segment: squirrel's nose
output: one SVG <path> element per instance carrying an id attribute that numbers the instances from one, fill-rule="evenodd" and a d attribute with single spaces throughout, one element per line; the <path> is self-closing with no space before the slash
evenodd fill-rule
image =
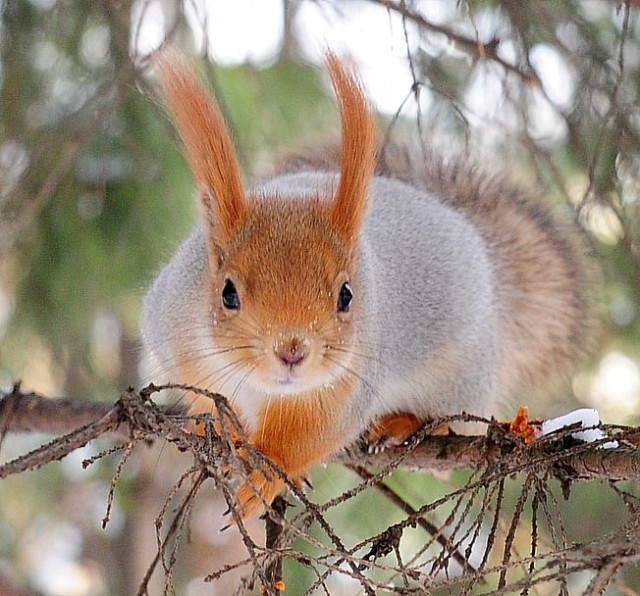
<path id="1" fill-rule="evenodd" d="M 309 351 L 309 342 L 305 339 L 296 336 L 288 339 L 279 341 L 274 347 L 276 355 L 280 361 L 288 367 L 292 368 L 301 364 L 307 356 Z"/>
<path id="2" fill-rule="evenodd" d="M 292 367 L 301 363 L 307 355 L 299 352 L 290 351 L 286 350 L 279 350 L 277 353 L 278 358 L 285 364 Z"/>

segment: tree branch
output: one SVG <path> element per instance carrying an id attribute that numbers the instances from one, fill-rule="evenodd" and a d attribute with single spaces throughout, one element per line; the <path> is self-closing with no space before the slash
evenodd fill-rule
<path id="1" fill-rule="evenodd" d="M 485 44 L 478 39 L 472 39 L 458 33 L 446 27 L 433 23 L 422 15 L 408 7 L 405 2 L 396 3 L 391 0 L 368 0 L 372 3 L 380 5 L 388 10 L 399 14 L 402 18 L 412 22 L 422 30 L 443 35 L 448 38 L 457 49 L 476 59 L 490 60 L 498 64 L 508 72 L 514 73 L 526 83 L 539 85 L 537 73 L 530 68 L 524 70 L 500 57 L 497 52 L 501 41 L 496 37 Z"/>
<path id="2" fill-rule="evenodd" d="M 70 398 L 50 398 L 31 392 L 22 391 L 18 383 L 11 392 L 0 391 L 0 445 L 6 433 L 40 433 L 58 435 L 71 433 L 86 425 L 97 422 L 105 416 L 112 415 L 118 404 Z M 99 428 L 102 437 L 125 441 L 131 437 L 131 430 L 124 420 L 111 419 Z M 170 406 L 159 406 L 160 410 L 171 416 L 186 416 L 185 407 L 176 405 Z"/>
<path id="3" fill-rule="evenodd" d="M 561 479 L 601 478 L 613 481 L 640 479 L 640 429 L 610 426 L 604 427 L 609 437 L 605 441 L 618 440 L 619 448 L 604 450 L 598 442 L 584 443 L 571 438 L 572 427 L 536 440 L 529 445 L 509 432 L 509 425 L 487 420 L 488 434 L 475 436 L 459 435 L 436 436 L 421 432 L 407 445 L 391 446 L 378 453 L 369 453 L 364 442 L 354 444 L 334 455 L 331 460 L 337 463 L 367 468 L 386 467 L 404 467 L 445 471 L 466 469 L 493 468 L 501 474 L 515 472 L 534 465 L 550 469 Z M 161 389 L 176 388 L 207 394 L 231 412 L 224 397 L 184 386 L 151 386 L 137 392 L 132 389 L 126 390 L 115 404 L 67 399 L 52 399 L 22 390 L 16 385 L 11 392 L 0 392 L 0 441 L 7 432 L 39 432 L 66 436 L 51 442 L 13 462 L 9 462 L 0 467 L 0 478 L 56 460 L 96 438 L 103 437 L 124 441 L 156 438 L 178 442 L 183 449 L 194 449 L 193 441 L 205 441 L 203 437 L 181 432 L 189 419 L 183 406 L 158 406 L 149 398 Z M 463 414 L 442 420 L 446 423 L 454 419 L 479 420 Z"/>

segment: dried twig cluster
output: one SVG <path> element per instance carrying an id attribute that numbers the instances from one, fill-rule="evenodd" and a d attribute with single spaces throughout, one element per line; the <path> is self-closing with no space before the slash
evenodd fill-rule
<path id="1" fill-rule="evenodd" d="M 635 541 L 640 529 L 640 499 L 618 481 L 640 478 L 638 429 L 607 427 L 607 432 L 619 443 L 615 450 L 573 439 L 571 427 L 527 444 L 506 425 L 489 420 L 485 436 L 429 436 L 429 425 L 408 444 L 372 454 L 363 443 L 354 445 L 334 458 L 349 467 L 361 480 L 350 489 L 322 503 L 283 476 L 291 496 L 277 498 L 266 514 L 266 539 L 263 545 L 250 536 L 237 512 L 233 490 L 250 469 L 260 468 L 268 475 L 282 475 L 278 468 L 244 442 L 242 427 L 224 397 L 191 387 L 170 386 L 208 396 L 215 402 L 217 415 L 186 416 L 180 408 L 156 406 L 151 396 L 166 387 L 149 386 L 139 391 L 127 390 L 115 405 L 99 404 L 78 406 L 70 401 L 56 401 L 22 393 L 17 387 L 0 401 L 0 432 L 28 428 L 47 431 L 47 419 L 55 431 L 61 431 L 60 418 L 72 425 L 82 419 L 84 425 L 0 467 L 0 479 L 61 458 L 94 439 L 108 435 L 124 441 L 84 463 L 85 467 L 104 457 L 118 456 L 104 523 L 108 524 L 115 487 L 125 464 L 140 443 L 159 440 L 191 454 L 193 460 L 175 485 L 167 488 L 166 503 L 157 516 L 157 554 L 139 588 L 139 594 L 147 594 L 152 575 L 160 570 L 168 593 L 173 593 L 173 576 L 185 538 L 191 510 L 204 483 L 215 483 L 229 505 L 230 532 L 239 532 L 246 548 L 246 558 L 212 571 L 206 581 L 213 581 L 239 568 L 248 569 L 237 593 L 245 593 L 259 584 L 267 594 L 279 594 L 289 575 L 303 571 L 310 579 L 305 593 L 332 593 L 339 581 L 352 581 L 356 591 L 366 594 L 421 594 L 441 589 L 462 593 L 527 593 L 536 586 L 567 595 L 573 578 L 584 572 L 590 572 L 585 594 L 600 594 L 621 568 L 640 559 Z M 583 478 L 599 478 L 617 497 L 628 518 L 620 527 L 582 543 L 574 543 L 563 522 L 563 509 L 572 498 L 572 488 Z M 414 507 L 392 481 L 392 473 L 402 467 L 471 470 L 441 496 Z M 360 506 L 368 498 L 379 507 L 398 511 L 398 520 L 355 540 L 353 532 L 334 521 L 339 507 Z M 478 420 L 463 414 L 452 419 Z M 50 415 L 53 407 L 60 416 Z"/>

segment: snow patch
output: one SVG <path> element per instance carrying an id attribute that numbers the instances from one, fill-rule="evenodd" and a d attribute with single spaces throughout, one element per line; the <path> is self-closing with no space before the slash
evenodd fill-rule
<path id="1" fill-rule="evenodd" d="M 606 433 L 599 427 L 601 422 L 598 410 L 589 408 L 581 408 L 573 411 L 559 417 L 543 421 L 541 429 L 541 436 L 549 435 L 562 429 L 579 423 L 581 430 L 572 433 L 571 436 L 576 439 L 587 443 L 599 441 L 607 438 Z M 609 441 L 597 446 L 600 448 L 616 448 L 619 446 L 617 441 Z"/>

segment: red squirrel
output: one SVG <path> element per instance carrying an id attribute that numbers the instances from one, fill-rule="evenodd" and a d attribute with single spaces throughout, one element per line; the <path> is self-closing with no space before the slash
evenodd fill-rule
<path id="1" fill-rule="evenodd" d="M 563 220 L 539 197 L 485 174 L 464 159 L 448 162 L 397 146 L 379 152 L 375 117 L 355 71 L 329 51 L 324 62 L 337 97 L 341 120 L 341 146 L 322 147 L 292 158 L 274 176 L 254 182 L 243 182 L 233 144 L 217 104 L 183 57 L 164 52 L 155 61 L 165 101 L 180 136 L 196 182 L 201 222 L 154 281 L 144 301 L 143 334 L 150 355 L 172 381 L 198 386 L 226 395 L 246 430 L 250 442 L 298 484 L 313 467 L 372 427 L 375 438 L 407 438 L 425 422 L 451 413 L 493 414 L 496 404 L 523 387 L 540 387 L 557 374 L 569 375 L 588 338 L 591 318 L 588 269 L 578 227 Z M 236 494 L 241 516 L 259 514 L 285 486 L 280 478 L 254 470 Z M 211 401 L 195 398 L 193 412 L 212 411 Z"/>

